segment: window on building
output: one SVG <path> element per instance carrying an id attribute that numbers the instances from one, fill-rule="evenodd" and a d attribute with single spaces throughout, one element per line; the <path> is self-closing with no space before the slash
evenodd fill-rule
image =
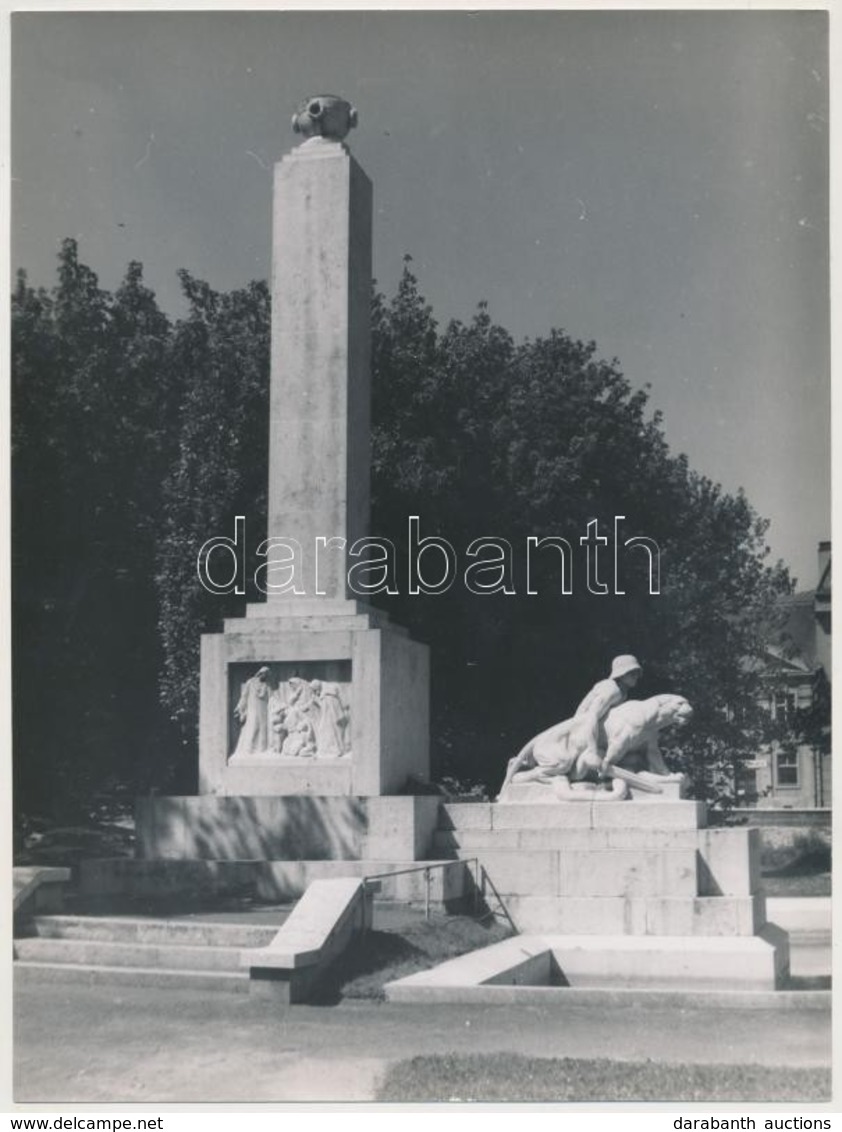
<path id="1" fill-rule="evenodd" d="M 771 716 L 773 720 L 784 722 L 792 718 L 798 706 L 797 697 L 797 691 L 789 689 L 775 692 L 771 701 Z"/>
<path id="2" fill-rule="evenodd" d="M 776 779 L 778 787 L 797 787 L 799 783 L 798 753 L 793 751 L 778 751 L 776 757 Z"/>

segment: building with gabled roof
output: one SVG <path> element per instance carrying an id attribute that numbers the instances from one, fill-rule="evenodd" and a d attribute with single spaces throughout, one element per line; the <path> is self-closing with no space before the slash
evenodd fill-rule
<path id="1" fill-rule="evenodd" d="M 823 540 L 818 547 L 818 581 L 815 589 L 794 594 L 780 601 L 786 618 L 778 638 L 767 647 L 765 673 L 768 690 L 767 707 L 776 720 L 804 721 L 806 713 L 813 713 L 810 739 L 772 745 L 747 767 L 748 777 L 745 781 L 745 801 L 764 808 L 785 809 L 827 808 L 831 806 L 831 755 L 829 705 L 825 717 L 821 707 L 828 705 L 831 677 L 831 543 Z"/>

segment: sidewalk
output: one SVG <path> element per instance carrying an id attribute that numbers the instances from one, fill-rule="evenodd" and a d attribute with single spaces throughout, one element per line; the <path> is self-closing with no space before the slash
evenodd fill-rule
<path id="1" fill-rule="evenodd" d="M 806 1066 L 828 1066 L 830 1059 L 830 1013 L 779 1009 L 755 1011 L 664 1010 L 638 1006 L 599 1011 L 555 1005 L 483 1006 L 409 1006 L 372 1002 L 351 1002 L 331 1007 L 287 1007 L 245 996 L 183 991 L 55 984 L 18 986 L 15 996 L 15 1100 L 19 1103 L 46 1103 L 363 1101 L 374 1100 L 378 1082 L 388 1063 L 418 1054 L 512 1051 L 535 1057 L 609 1057 L 618 1060 Z"/>

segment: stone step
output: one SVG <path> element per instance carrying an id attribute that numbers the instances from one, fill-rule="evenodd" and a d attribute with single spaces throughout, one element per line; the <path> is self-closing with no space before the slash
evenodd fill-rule
<path id="1" fill-rule="evenodd" d="M 665 830 L 633 828 L 603 829 L 556 827 L 548 828 L 475 829 L 471 828 L 439 829 L 433 834 L 432 851 L 438 855 L 454 854 L 461 849 L 461 857 L 478 850 L 491 849 L 521 850 L 544 849 L 644 849 L 649 850 L 672 849 L 696 849 L 703 838 L 715 833 L 728 835 L 735 831 L 680 829 Z"/>
<path id="2" fill-rule="evenodd" d="M 789 970 L 788 953 L 785 942 L 780 944 L 779 956 L 770 941 L 758 936 L 729 939 L 718 937 L 659 937 L 622 936 L 597 942 L 598 937 L 546 936 L 562 978 L 571 986 L 667 989 L 676 988 L 721 990 L 772 990 L 781 985 Z"/>
<path id="3" fill-rule="evenodd" d="M 520 932 L 547 932 L 582 935 L 611 935 L 721 937 L 753 936 L 765 925 L 766 919 L 764 897 L 713 897 L 663 898 L 658 896 L 626 899 L 621 897 L 557 897 L 514 895 L 503 898 L 504 907 Z M 487 894 L 487 902 L 492 911 L 499 912 L 495 900 Z"/>
<path id="4" fill-rule="evenodd" d="M 64 939 L 32 937 L 14 941 L 15 958 L 19 960 L 55 964 L 71 964 L 87 967 L 125 967 L 187 971 L 234 971 L 240 969 L 241 947 L 193 946 L 182 944 L 162 944 L 119 942 L 83 939 Z"/>
<path id="5" fill-rule="evenodd" d="M 127 985 L 138 987 L 176 987 L 202 991 L 219 991 L 231 993 L 249 994 L 249 981 L 248 972 L 218 971 L 197 971 L 178 969 L 89 965 L 18 960 L 14 966 L 15 982 L 20 983 L 70 982 L 88 985 L 110 984 Z"/>
<path id="6" fill-rule="evenodd" d="M 529 853 L 553 850 L 573 860 L 581 853 L 595 854 L 629 852 L 644 853 L 651 857 L 664 852 L 682 851 L 696 854 L 698 896 L 749 896 L 760 890 L 760 851 L 756 831 L 734 828 L 660 830 L 638 828 L 596 829 L 563 827 L 527 829 L 464 829 L 440 830 L 435 834 L 433 851 L 440 855 L 449 854 L 456 859 L 485 858 L 489 852 L 505 853 L 528 868 Z"/>
<path id="7" fill-rule="evenodd" d="M 698 890 L 698 869 L 695 849 L 650 851 L 640 850 L 526 850 L 515 852 L 504 850 L 482 850 L 475 854 L 493 886 L 501 896 L 588 897 L 696 897 Z"/>
<path id="8" fill-rule="evenodd" d="M 678 937 L 602 936 L 579 936 L 566 934 L 520 935 L 385 985 L 388 1000 L 423 1001 L 428 992 L 438 992 L 446 1002 L 448 991 L 459 993 L 472 987 L 532 987 L 621 990 L 770 992 L 785 986 L 789 975 L 789 955 L 785 934 L 767 926 L 759 936 L 738 939 Z"/>
<path id="9" fill-rule="evenodd" d="M 84 940 L 120 943 L 182 945 L 239 948 L 267 946 L 279 930 L 279 925 L 233 923 L 205 920 L 110 916 L 54 915 L 33 917 L 32 927 L 36 935 L 45 939 Z"/>
<path id="10" fill-rule="evenodd" d="M 633 802 L 605 803 L 443 803 L 439 809 L 437 829 L 442 830 L 469 830 L 582 829 L 647 829 L 651 830 L 700 829 L 706 827 L 706 809 L 704 803 L 692 801 L 664 801 L 649 803 L 637 800 Z"/>

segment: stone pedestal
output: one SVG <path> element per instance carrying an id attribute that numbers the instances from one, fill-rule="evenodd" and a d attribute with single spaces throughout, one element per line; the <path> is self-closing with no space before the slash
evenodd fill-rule
<path id="1" fill-rule="evenodd" d="M 243 795 L 391 795 L 405 788 L 410 777 L 426 780 L 429 773 L 429 660 L 427 647 L 411 640 L 402 629 L 390 625 L 385 615 L 348 601 L 345 613 L 298 615 L 285 608 L 283 616 L 273 615 L 279 604 L 249 607 L 250 617 L 226 621 L 223 633 L 203 636 L 201 653 L 200 728 L 200 792 L 204 794 Z M 265 666 L 271 687 L 293 680 L 331 682 L 339 690 L 346 713 L 343 753 L 326 756 L 317 745 L 313 753 L 290 757 L 271 749 L 272 735 L 266 750 L 236 752 L 240 727 L 234 712 L 243 683 Z"/>

